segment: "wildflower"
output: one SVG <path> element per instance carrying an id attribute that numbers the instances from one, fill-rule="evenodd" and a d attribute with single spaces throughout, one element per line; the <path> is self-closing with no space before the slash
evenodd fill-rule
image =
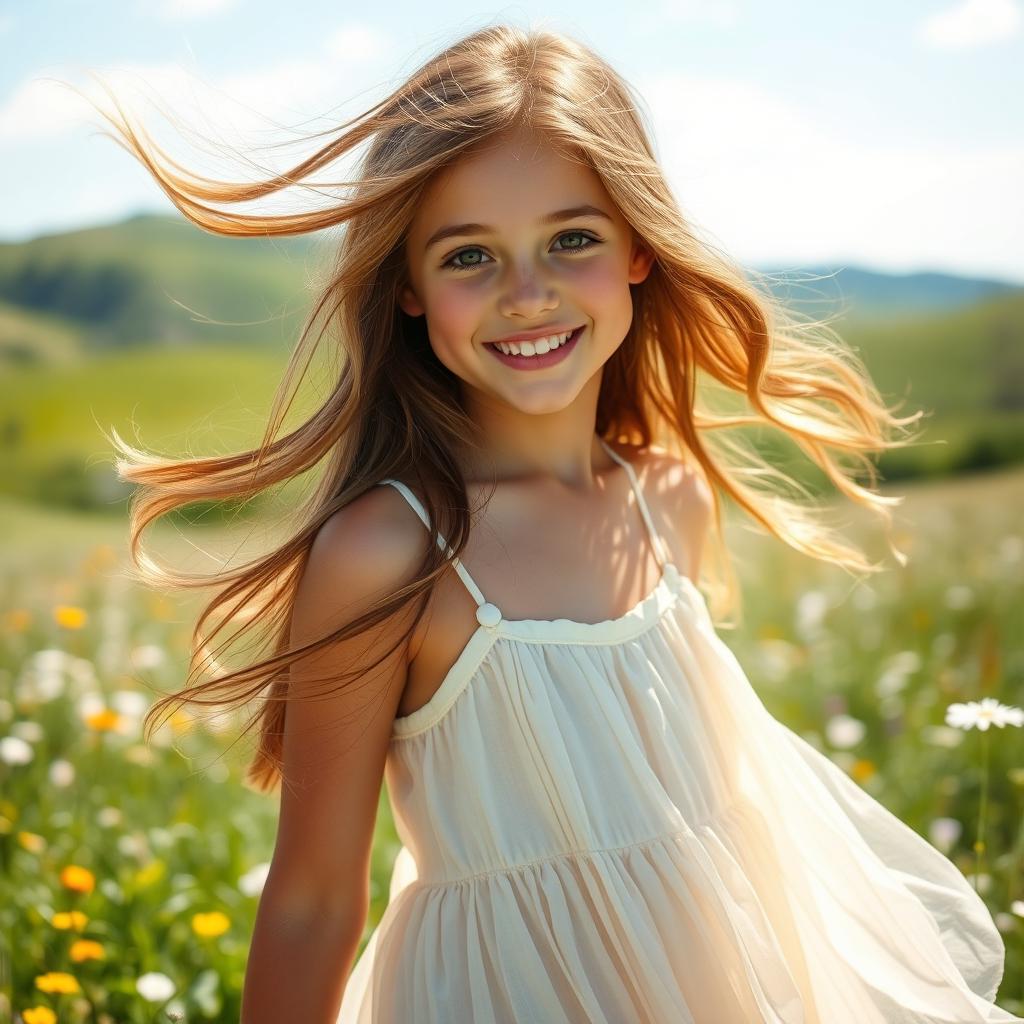
<path id="1" fill-rule="evenodd" d="M 33 759 L 34 753 L 32 746 L 24 740 L 16 736 L 5 736 L 0 741 L 0 761 L 9 765 L 22 765 L 30 763 Z"/>
<path id="2" fill-rule="evenodd" d="M 166 662 L 167 658 L 165 650 L 157 644 L 146 644 L 133 648 L 129 654 L 129 660 L 133 670 L 145 670 L 158 668 Z"/>
<path id="3" fill-rule="evenodd" d="M 130 763 L 146 766 L 150 765 L 155 761 L 155 756 L 152 750 L 148 747 L 144 745 L 137 745 L 126 748 L 123 753 L 123 758 Z"/>
<path id="4" fill-rule="evenodd" d="M 826 733 L 829 743 L 834 747 L 845 749 L 855 746 L 862 740 L 866 732 L 866 728 L 863 722 L 851 716 L 844 714 L 839 714 L 832 717 L 826 724 Z"/>
<path id="5" fill-rule="evenodd" d="M 69 761 L 65 759 L 56 759 L 51 764 L 49 771 L 49 778 L 52 785 L 59 788 L 67 788 L 75 781 L 75 772 L 74 765 Z"/>
<path id="6" fill-rule="evenodd" d="M 44 732 L 41 725 L 37 722 L 33 720 L 22 720 L 12 725 L 10 734 L 15 735 L 29 743 L 36 743 L 41 741 L 44 737 Z"/>
<path id="7" fill-rule="evenodd" d="M 923 728 L 921 734 L 925 743 L 945 748 L 956 748 L 963 742 L 964 737 L 962 732 L 944 725 L 930 725 Z"/>
<path id="8" fill-rule="evenodd" d="M 43 992 L 65 994 L 76 994 L 82 992 L 74 975 L 62 972 L 50 972 L 35 977 L 36 986 Z"/>
<path id="9" fill-rule="evenodd" d="M 125 856 L 141 860 L 150 856 L 150 851 L 145 836 L 139 832 L 118 836 L 117 845 L 118 851 Z"/>
<path id="10" fill-rule="evenodd" d="M 198 913 L 192 916 L 192 927 L 196 934 L 205 937 L 215 937 L 224 933 L 230 926 L 230 921 L 226 915 L 218 911 L 207 913 Z"/>
<path id="11" fill-rule="evenodd" d="M 60 873 L 61 884 L 74 891 L 88 893 L 95 888 L 95 878 L 92 872 L 86 868 L 75 865 L 67 865 Z"/>
<path id="12" fill-rule="evenodd" d="M 946 713 L 946 724 L 966 730 L 975 727 L 982 731 L 987 730 L 991 724 L 1002 728 L 1007 724 L 1019 727 L 1024 726 L 1024 710 L 1013 706 L 1003 705 L 994 698 L 986 697 L 979 702 L 955 703 L 949 706 Z"/>
<path id="13" fill-rule="evenodd" d="M 929 836 L 932 844 L 944 852 L 948 852 L 962 835 L 962 825 L 958 820 L 947 817 L 934 818 L 929 828 Z"/>
<path id="14" fill-rule="evenodd" d="M 5 624 L 7 629 L 11 632 L 25 632 L 31 624 L 32 620 L 31 612 L 24 609 L 12 609 L 7 612 L 5 616 Z"/>
<path id="15" fill-rule="evenodd" d="M 116 731 L 121 721 L 121 718 L 116 711 L 108 708 L 103 709 L 85 716 L 85 723 L 92 729 L 97 732 L 108 731 Z"/>
<path id="16" fill-rule="evenodd" d="M 101 943 L 92 940 L 80 939 L 72 943 L 70 950 L 71 959 L 75 962 L 82 962 L 91 959 L 105 959 L 105 953 Z"/>
<path id="17" fill-rule="evenodd" d="M 828 597 L 824 592 L 812 589 L 805 592 L 797 599 L 795 610 L 795 625 L 797 633 L 804 639 L 810 639 L 819 632 L 829 607 Z"/>
<path id="18" fill-rule="evenodd" d="M 865 782 L 876 774 L 876 766 L 870 759 L 857 759 L 852 766 L 851 774 L 854 779 L 859 782 Z"/>
<path id="19" fill-rule="evenodd" d="M 979 702 L 955 703 L 946 708 L 946 724 L 966 730 L 976 726 L 979 731 L 982 756 L 981 787 L 977 836 L 973 846 L 976 856 L 974 882 L 975 892 L 983 892 L 982 883 L 988 884 L 988 877 L 981 872 L 982 855 L 986 848 L 984 834 L 988 792 L 988 730 L 993 723 L 1001 729 L 1008 724 L 1018 727 L 1024 726 L 1024 709 L 1002 704 L 994 698 L 986 697 Z"/>
<path id="20" fill-rule="evenodd" d="M 25 1024 L 56 1024 L 57 1018 L 53 1010 L 45 1006 L 39 1006 L 23 1009 L 21 1012 L 21 1017 Z"/>
<path id="21" fill-rule="evenodd" d="M 1018 916 L 1024 918 L 1024 900 L 1016 900 L 1011 903 L 1011 911 Z"/>
<path id="22" fill-rule="evenodd" d="M 82 931 L 88 921 L 87 915 L 77 910 L 73 910 L 68 912 L 58 912 L 54 914 L 51 923 L 55 928 L 62 930 L 72 929 L 76 931 Z"/>
<path id="23" fill-rule="evenodd" d="M 111 703 L 116 712 L 129 719 L 139 719 L 144 715 L 150 703 L 143 693 L 133 690 L 118 690 L 112 695 Z"/>
<path id="24" fill-rule="evenodd" d="M 151 1002 L 163 1002 L 170 998 L 176 990 L 174 983 L 168 976 L 159 972 L 149 972 L 137 978 L 136 989 L 143 998 Z"/>
<path id="25" fill-rule="evenodd" d="M 44 837 L 35 833 L 24 831 L 19 831 L 17 837 L 19 844 L 26 850 L 32 853 L 40 853 L 44 851 L 47 845 Z"/>
<path id="26" fill-rule="evenodd" d="M 152 860 L 135 874 L 134 882 L 137 887 L 144 888 L 154 884 L 163 878 L 166 874 L 166 863 L 157 858 Z"/>
<path id="27" fill-rule="evenodd" d="M 974 602 L 975 598 L 974 591 L 968 586 L 961 584 L 955 584 L 948 588 L 945 595 L 945 601 L 948 608 L 955 610 L 961 610 L 970 607 Z"/>
<path id="28" fill-rule="evenodd" d="M 81 629 L 85 624 L 87 620 L 87 614 L 85 610 L 79 607 L 67 605 L 58 605 L 53 610 L 53 616 L 58 625 L 67 629 Z"/>
<path id="29" fill-rule="evenodd" d="M 123 814 L 119 808 L 112 806 L 106 806 L 99 809 L 96 815 L 96 819 L 99 825 L 106 828 L 113 827 L 121 824 L 123 820 Z"/>

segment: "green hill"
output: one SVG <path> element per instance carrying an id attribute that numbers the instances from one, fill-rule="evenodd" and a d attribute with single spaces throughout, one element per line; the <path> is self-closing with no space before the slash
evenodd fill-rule
<path id="1" fill-rule="evenodd" d="M 27 242 L 0 244 L 0 300 L 8 306 L 62 322 L 76 334 L 84 351 L 157 344 L 240 342 L 248 346 L 278 346 L 292 336 L 309 304 L 305 280 L 318 261 L 314 251 L 325 239 L 294 238 L 238 239 L 206 234 L 182 218 L 143 215 L 115 224 L 37 238 Z M 31 347 L 22 343 L 18 346 L 23 361 Z M 16 344 L 5 333 L 4 350 Z"/>
<path id="2" fill-rule="evenodd" d="M 795 271 L 787 268 L 760 268 L 759 274 L 770 275 L 769 288 L 775 294 L 812 317 L 823 317 L 833 311 L 843 311 L 847 323 L 889 323 L 963 308 L 991 297 L 1005 296 L 1022 290 L 1020 285 L 992 279 L 978 279 L 939 273 L 883 273 L 853 266 L 808 266 Z"/>

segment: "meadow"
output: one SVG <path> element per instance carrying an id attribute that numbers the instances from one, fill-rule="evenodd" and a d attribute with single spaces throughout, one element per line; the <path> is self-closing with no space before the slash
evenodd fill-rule
<path id="1" fill-rule="evenodd" d="M 194 718 L 181 710 L 144 743 L 140 719 L 157 691 L 180 686 L 191 627 L 201 595 L 173 596 L 143 589 L 128 574 L 125 523 L 120 518 L 47 509 L 6 496 L 0 499 L 0 528 L 9 540 L 0 570 L 5 601 L 0 622 L 0 941 L 4 942 L 0 1018 L 34 1024 L 66 1022 L 238 1021 L 246 957 L 260 890 L 273 849 L 277 800 L 246 789 L 240 776 L 250 752 L 240 716 Z M 895 538 L 910 560 L 864 582 L 796 554 L 733 521 L 727 528 L 744 594 L 744 612 L 736 628 L 721 629 L 771 713 L 833 758 L 855 781 L 950 857 L 983 896 L 1006 942 L 1007 964 L 998 1002 L 1018 1015 L 1024 1008 L 1024 735 L 1021 729 L 961 730 L 944 724 L 948 704 L 990 697 L 1024 706 L 1024 538 L 1018 510 L 1024 505 L 1024 470 L 1012 469 L 942 482 L 905 484 Z M 180 566 L 189 554 L 236 544 L 240 526 L 159 523 L 149 540 L 159 559 Z M 363 941 L 381 917 L 397 842 L 385 790 L 381 793 L 372 875 L 372 906 Z M 885 553 L 874 522 L 851 515 L 849 531 L 875 559 Z"/>

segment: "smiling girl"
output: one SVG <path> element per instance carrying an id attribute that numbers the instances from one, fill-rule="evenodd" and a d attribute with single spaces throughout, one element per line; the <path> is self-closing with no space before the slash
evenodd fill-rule
<path id="1" fill-rule="evenodd" d="M 121 476 L 137 483 L 131 539 L 158 515 L 201 498 L 248 497 L 315 467 L 319 484 L 273 553 L 217 577 L 219 607 L 249 630 L 265 623 L 272 656 L 167 697 L 156 708 L 206 700 L 238 705 L 259 696 L 260 742 L 249 781 L 281 794 L 280 825 L 245 973 L 243 1021 L 669 1024 L 922 1024 L 1018 1021 L 994 1005 L 1005 949 L 984 904 L 950 861 L 856 785 L 834 763 L 768 713 L 713 624 L 729 601 L 707 601 L 698 583 L 724 573 L 702 554 L 720 536 L 723 496 L 797 550 L 861 573 L 878 570 L 819 522 L 816 510 L 782 494 L 788 479 L 754 452 L 717 443 L 712 431 L 760 423 L 795 441 L 844 496 L 883 515 L 895 500 L 876 493 L 869 455 L 906 442 L 890 436 L 917 418 L 894 418 L 853 356 L 816 324 L 802 324 L 693 234 L 669 191 L 627 84 L 594 52 L 561 34 L 490 26 L 450 46 L 296 169 L 252 186 L 183 177 L 145 148 L 125 121 L 117 126 L 185 215 L 204 229 L 228 235 L 292 234 L 347 224 L 329 280 L 300 339 L 262 446 L 235 456 L 183 461 L 151 458 L 118 440 Z M 370 141 L 351 193 L 326 210 L 276 217 L 224 212 L 207 204 L 259 199 Z M 400 841 L 385 914 L 361 950 L 369 903 L 369 869 L 381 782 L 385 781 Z M 274 441 L 292 385 L 324 336 L 341 357 L 325 402 L 304 422 Z M 706 383 L 746 406 L 730 415 L 700 406 Z M 193 665 L 209 652 L 213 632 L 196 638 Z"/>

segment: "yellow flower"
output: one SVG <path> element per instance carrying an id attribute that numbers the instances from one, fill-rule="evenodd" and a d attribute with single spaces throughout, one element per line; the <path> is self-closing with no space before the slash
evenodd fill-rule
<path id="1" fill-rule="evenodd" d="M 91 959 L 105 959 L 105 953 L 101 944 L 93 940 L 79 939 L 72 943 L 70 950 L 71 959 L 75 962 L 82 962 Z"/>
<path id="2" fill-rule="evenodd" d="M 30 611 L 23 609 L 13 609 L 8 611 L 5 617 L 5 626 L 8 631 L 16 633 L 25 632 L 31 624 L 32 620 L 32 615 Z"/>
<path id="3" fill-rule="evenodd" d="M 75 865 L 68 865 L 60 872 L 60 881 L 65 887 L 75 891 L 87 893 L 92 891 L 95 885 L 95 878 L 92 872 L 86 868 Z"/>
<path id="4" fill-rule="evenodd" d="M 115 549 L 110 544 L 99 544 L 94 546 L 83 563 L 83 571 L 88 575 L 95 575 L 98 570 L 115 564 L 117 559 Z"/>
<path id="5" fill-rule="evenodd" d="M 36 986 L 42 991 L 49 993 L 72 994 L 79 994 L 81 990 L 74 976 L 63 972 L 49 972 L 43 975 L 36 976 Z"/>
<path id="6" fill-rule="evenodd" d="M 197 935 L 207 937 L 215 937 L 224 933 L 230 926 L 230 921 L 226 915 L 218 911 L 207 913 L 198 913 L 192 916 L 192 926 Z"/>
<path id="7" fill-rule="evenodd" d="M 77 606 L 65 605 L 59 605 L 54 608 L 53 612 L 54 618 L 58 625 L 68 629 L 81 629 L 85 624 L 87 620 L 87 614 L 85 610 Z"/>
<path id="8" fill-rule="evenodd" d="M 40 1005 L 32 1008 L 26 1008 L 21 1011 L 21 1017 L 25 1024 L 56 1024 L 57 1018 L 53 1010 L 45 1006 Z"/>
<path id="9" fill-rule="evenodd" d="M 170 621 L 177 613 L 177 609 L 173 601 L 161 595 L 150 594 L 148 600 L 148 613 L 149 617 L 159 619 L 165 621 Z"/>
<path id="10" fill-rule="evenodd" d="M 172 732 L 176 735 L 180 735 L 189 731 L 193 725 L 193 718 L 186 712 L 177 707 L 172 713 L 167 720 L 171 726 Z"/>
<path id="11" fill-rule="evenodd" d="M 46 849 L 46 841 L 43 836 L 27 831 L 19 831 L 17 837 L 19 844 L 28 851 L 34 853 L 39 853 Z"/>
<path id="12" fill-rule="evenodd" d="M 136 872 L 134 880 L 136 885 L 140 888 L 148 887 L 163 878 L 166 873 L 166 865 L 161 859 L 154 859 Z"/>
<path id="13" fill-rule="evenodd" d="M 856 781 L 863 782 L 872 777 L 876 772 L 876 767 L 872 761 L 865 759 L 857 759 L 853 764 L 851 770 L 851 774 Z"/>
<path id="14" fill-rule="evenodd" d="M 85 722 L 90 728 L 96 731 L 114 731 L 122 719 L 116 711 L 106 708 L 98 712 L 85 716 Z"/>
<path id="15" fill-rule="evenodd" d="M 88 921 L 87 915 L 77 910 L 73 910 L 68 912 L 56 912 L 51 920 L 51 924 L 58 929 L 65 930 L 72 929 L 76 931 L 82 931 Z"/>

